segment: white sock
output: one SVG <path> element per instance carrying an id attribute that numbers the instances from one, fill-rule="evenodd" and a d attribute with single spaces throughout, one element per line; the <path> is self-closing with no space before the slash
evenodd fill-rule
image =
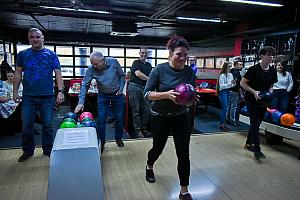
<path id="1" fill-rule="evenodd" d="M 182 195 L 184 195 L 188 193 L 189 192 L 183 192 L 185 193 L 181 192 Z"/>

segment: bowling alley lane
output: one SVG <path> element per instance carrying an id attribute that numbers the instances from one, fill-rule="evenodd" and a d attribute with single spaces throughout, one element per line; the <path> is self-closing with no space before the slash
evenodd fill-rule
<path id="1" fill-rule="evenodd" d="M 190 191 L 195 199 L 215 199 L 219 200 L 240 199 L 246 200 L 259 199 L 294 200 L 300 195 L 300 176 L 299 171 L 300 163 L 297 157 L 297 148 L 292 146 L 300 143 L 286 144 L 275 146 L 265 145 L 265 138 L 262 136 L 262 149 L 267 157 L 261 166 L 254 162 L 252 153 L 244 150 L 243 146 L 246 136 L 245 132 L 231 132 L 231 133 L 208 135 L 193 135 L 191 139 L 190 153 L 191 163 Z M 107 143 L 105 152 L 100 156 L 101 161 L 105 195 L 107 200 L 151 200 L 155 199 L 166 200 L 173 200 L 178 199 L 178 180 L 176 168 L 177 162 L 172 137 L 170 137 L 163 154 L 154 167 L 157 181 L 153 185 L 145 181 L 145 165 L 147 152 L 152 144 L 152 139 L 124 140 L 125 148 L 117 148 L 114 141 Z M 49 157 L 42 156 L 42 150 L 38 147 L 33 158 L 21 164 L 16 161 L 22 150 L 16 149 L 4 150 L 0 151 L 0 194 L 1 199 L 10 200 L 47 199 Z"/>

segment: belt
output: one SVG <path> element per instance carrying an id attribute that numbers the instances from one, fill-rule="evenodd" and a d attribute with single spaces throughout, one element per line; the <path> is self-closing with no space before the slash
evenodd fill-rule
<path id="1" fill-rule="evenodd" d="M 179 112 L 175 113 L 164 113 L 164 114 L 156 112 L 151 109 L 151 114 L 154 116 L 174 116 L 172 117 L 177 116 L 189 113 L 189 108 L 187 108 Z"/>
<path id="2" fill-rule="evenodd" d="M 100 92 L 100 94 L 105 95 L 115 95 L 118 91 L 118 90 L 112 93 L 106 93 Z"/>

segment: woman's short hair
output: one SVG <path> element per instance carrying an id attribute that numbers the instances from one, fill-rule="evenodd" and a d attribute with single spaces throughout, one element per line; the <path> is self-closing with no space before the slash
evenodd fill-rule
<path id="1" fill-rule="evenodd" d="M 172 37 L 168 40 L 168 41 L 166 45 L 167 49 L 173 51 L 176 49 L 174 48 L 180 47 L 184 47 L 188 49 L 189 49 L 189 45 L 187 41 L 184 37 L 176 35 Z"/>

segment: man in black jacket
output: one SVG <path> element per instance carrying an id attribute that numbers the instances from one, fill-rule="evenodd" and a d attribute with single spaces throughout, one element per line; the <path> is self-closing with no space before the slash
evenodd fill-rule
<path id="1" fill-rule="evenodd" d="M 229 123 L 234 126 L 238 126 L 239 116 L 239 112 L 238 110 L 240 99 L 244 98 L 243 97 L 242 89 L 240 85 L 240 82 L 242 78 L 240 71 L 242 67 L 242 62 L 240 58 L 236 58 L 238 59 L 235 59 L 233 65 L 234 65 L 234 69 L 233 67 L 230 72 L 233 76 L 233 78 L 237 80 L 236 83 L 236 85 L 234 87 L 230 88 L 230 101 L 227 112 L 228 117 L 227 118 L 229 119 Z"/>

